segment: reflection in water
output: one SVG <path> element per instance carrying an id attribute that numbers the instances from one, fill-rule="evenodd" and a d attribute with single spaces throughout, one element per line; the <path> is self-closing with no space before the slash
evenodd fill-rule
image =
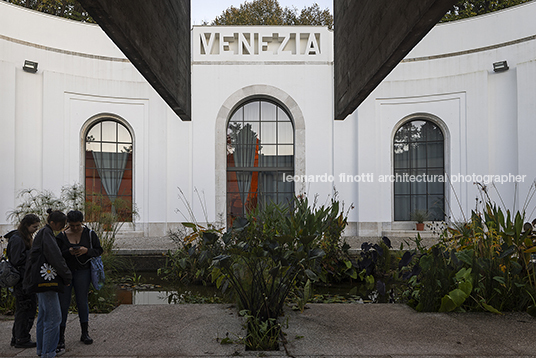
<path id="1" fill-rule="evenodd" d="M 139 274 L 136 282 L 129 281 L 128 277 L 123 280 L 118 286 L 116 294 L 119 304 L 134 304 L 138 305 L 149 304 L 169 304 L 192 303 L 224 303 L 223 296 L 220 290 L 213 286 L 175 284 L 162 280 L 155 272 L 144 272 Z"/>

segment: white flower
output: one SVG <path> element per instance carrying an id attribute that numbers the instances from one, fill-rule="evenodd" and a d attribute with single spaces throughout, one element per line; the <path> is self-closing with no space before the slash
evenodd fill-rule
<path id="1" fill-rule="evenodd" d="M 42 277 L 46 280 L 50 281 L 54 279 L 57 275 L 57 273 L 55 269 L 50 265 L 48 263 L 44 263 L 41 268 L 40 272 Z"/>

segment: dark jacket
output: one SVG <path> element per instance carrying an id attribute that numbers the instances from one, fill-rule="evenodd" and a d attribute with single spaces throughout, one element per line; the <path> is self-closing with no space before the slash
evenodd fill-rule
<path id="1" fill-rule="evenodd" d="M 10 262 L 19 272 L 22 278 L 24 277 L 25 267 L 28 255 L 30 248 L 27 248 L 23 238 L 17 230 L 13 230 L 5 235 L 4 237 L 9 239 L 7 249 L 7 256 Z"/>
<path id="2" fill-rule="evenodd" d="M 35 238 L 29 254 L 28 265 L 26 268 L 23 284 L 24 289 L 29 292 L 31 289 L 33 284 L 31 274 L 31 265 L 39 255 L 44 255 L 47 262 L 57 271 L 58 275 L 62 278 L 64 285 L 70 285 L 72 279 L 72 275 L 62 255 L 51 227 L 48 224 L 38 232 Z"/>
<path id="3" fill-rule="evenodd" d="M 69 252 L 69 248 L 72 246 L 68 239 L 67 235 L 63 232 L 62 232 L 56 236 L 57 241 L 63 256 L 68 266 L 71 271 L 86 269 L 90 269 L 90 258 L 101 256 L 103 252 L 99 239 L 96 233 L 85 226 L 82 232 L 80 241 L 78 245 L 86 247 L 89 250 L 86 254 L 76 257 Z M 91 245 L 90 242 L 90 237 L 91 239 Z"/>

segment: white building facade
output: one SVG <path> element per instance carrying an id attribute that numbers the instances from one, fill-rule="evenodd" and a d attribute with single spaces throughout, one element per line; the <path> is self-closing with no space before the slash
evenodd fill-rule
<path id="1" fill-rule="evenodd" d="M 470 213 L 478 193 L 473 181 L 494 181 L 507 207 L 523 201 L 536 176 L 536 168 L 531 164 L 532 139 L 536 134 L 536 11 L 536 3 L 532 2 L 490 14 L 436 26 L 346 120 L 333 120 L 333 32 L 321 27 L 193 27 L 192 32 L 192 122 L 186 122 L 177 117 L 98 26 L 62 19 L 0 2 L 0 168 L 0 233 L 12 227 L 5 214 L 18 204 L 17 192 L 29 188 L 59 192 L 63 186 L 81 182 L 88 192 L 135 203 L 140 217 L 127 229 L 148 236 L 162 236 L 185 219 L 179 211 L 187 212 L 179 195 L 180 188 L 198 220 L 229 222 L 249 207 L 272 201 L 283 203 L 294 194 L 317 195 L 320 205 L 336 194 L 350 209 L 347 237 L 377 237 L 413 229 L 410 212 L 426 208 L 435 220 L 458 220 Z M 37 73 L 25 72 L 22 67 L 27 59 L 39 64 Z M 493 63 L 507 61 L 508 70 L 494 71 Z"/>

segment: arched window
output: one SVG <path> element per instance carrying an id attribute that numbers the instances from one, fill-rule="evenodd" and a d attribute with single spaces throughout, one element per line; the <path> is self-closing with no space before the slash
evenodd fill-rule
<path id="1" fill-rule="evenodd" d="M 287 204 L 292 200 L 294 193 L 294 182 L 284 179 L 294 175 L 294 126 L 289 114 L 283 107 L 271 101 L 257 99 L 245 103 L 233 112 L 227 126 L 227 222 L 230 226 L 234 218 L 242 216 L 259 205 L 263 206 L 270 203 Z"/>
<path id="2" fill-rule="evenodd" d="M 117 121 L 110 118 L 106 118 L 95 123 L 89 128 L 85 137 L 85 179 L 86 201 L 97 204 L 106 211 L 118 213 L 122 221 L 132 221 L 132 164 L 133 142 L 131 134 L 125 126 Z"/>
<path id="3" fill-rule="evenodd" d="M 428 120 L 415 120 L 404 123 L 397 131 L 394 137 L 394 173 L 395 177 L 394 190 L 394 221 L 410 221 L 412 213 L 418 210 L 428 211 L 430 220 L 444 220 L 445 211 L 444 206 L 445 181 L 444 172 L 444 136 L 442 130 L 435 124 Z"/>

